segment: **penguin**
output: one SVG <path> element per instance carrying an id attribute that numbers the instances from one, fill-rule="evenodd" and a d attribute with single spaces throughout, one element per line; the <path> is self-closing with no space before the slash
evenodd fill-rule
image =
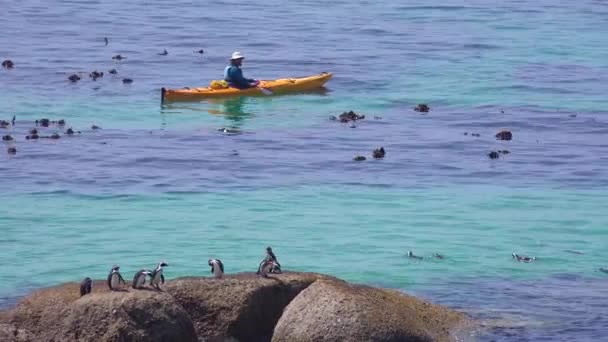
<path id="1" fill-rule="evenodd" d="M 133 83 L 133 80 L 129 78 L 125 78 L 122 80 L 123 84 L 129 84 Z"/>
<path id="2" fill-rule="evenodd" d="M 81 297 L 87 294 L 90 294 L 92 290 L 92 279 L 88 277 L 84 278 L 80 285 L 80 293 Z"/>
<path id="3" fill-rule="evenodd" d="M 204 51 L 205 50 L 201 49 L 197 51 L 194 51 L 194 53 L 198 53 L 202 55 L 203 53 L 204 55 Z"/>
<path id="4" fill-rule="evenodd" d="M 259 265 L 257 273 L 257 275 L 267 278 L 269 273 L 281 273 L 279 272 L 273 272 L 273 269 L 278 268 L 280 271 L 280 267 L 275 261 L 271 260 L 263 260 Z"/>
<path id="5" fill-rule="evenodd" d="M 164 56 L 168 55 L 168 53 L 166 49 L 163 49 L 165 50 L 161 53 L 158 53 L 158 55 Z"/>
<path id="6" fill-rule="evenodd" d="M 223 277 L 224 271 L 224 267 L 222 262 L 218 259 L 209 259 L 208 264 L 211 268 L 211 273 L 213 273 L 215 278 L 219 279 Z"/>
<path id="7" fill-rule="evenodd" d="M 118 290 L 120 283 L 126 284 L 125 280 L 124 279 L 121 275 L 119 271 L 120 266 L 116 265 L 114 265 L 111 270 L 111 271 L 108 276 L 107 280 L 108 286 L 112 292 L 113 291 Z"/>
<path id="8" fill-rule="evenodd" d="M 116 69 L 112 69 L 108 71 L 110 75 L 111 74 L 116 75 L 117 73 Z"/>
<path id="9" fill-rule="evenodd" d="M 112 57 L 113 60 L 119 60 L 119 61 L 123 59 L 125 59 L 127 58 L 119 54 Z"/>
<path id="10" fill-rule="evenodd" d="M 132 286 L 134 289 L 138 289 L 142 288 L 145 283 L 146 277 L 152 275 L 152 272 L 148 270 L 144 269 L 142 269 L 136 273 L 133 279 Z"/>
<path id="11" fill-rule="evenodd" d="M 109 43 L 109 41 L 107 37 L 104 37 L 105 46 L 107 46 Z"/>
<path id="12" fill-rule="evenodd" d="M 422 258 L 424 257 L 414 255 L 412 251 L 408 251 L 407 255 L 409 259 L 410 258 L 420 260 L 424 259 Z"/>
<path id="13" fill-rule="evenodd" d="M 600 271 L 604 273 L 608 273 L 608 268 L 599 268 Z"/>
<path id="14" fill-rule="evenodd" d="M 445 259 L 445 256 L 441 254 L 437 253 L 434 253 L 433 256 L 434 258 L 439 259 Z"/>
<path id="15" fill-rule="evenodd" d="M 536 260 L 536 257 L 523 256 L 523 255 L 521 256 L 515 253 L 512 253 L 512 256 L 515 260 L 516 258 L 518 262 L 522 262 L 529 263 Z"/>
<path id="16" fill-rule="evenodd" d="M 156 289 L 160 290 L 159 284 L 164 284 L 165 281 L 163 273 L 163 268 L 169 265 L 164 262 L 160 262 L 150 276 L 151 277 L 150 284 L 156 288 Z"/>
<path id="17" fill-rule="evenodd" d="M 271 247 L 267 247 L 266 250 L 266 256 L 264 260 L 265 261 L 270 261 L 268 260 L 274 261 L 276 265 L 270 269 L 270 272 L 273 273 L 281 273 L 281 266 L 277 259 L 275 254 L 273 252 Z"/>

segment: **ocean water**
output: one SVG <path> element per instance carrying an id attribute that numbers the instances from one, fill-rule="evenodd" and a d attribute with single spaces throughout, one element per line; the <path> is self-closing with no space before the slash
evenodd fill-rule
<path id="1" fill-rule="evenodd" d="M 0 59 L 14 60 L 14 70 L 0 70 L 0 119 L 16 118 L 16 126 L 0 130 L 17 138 L 0 150 L 0 256 L 4 262 L 0 280 L 0 306 L 6 307 L 34 289 L 89 277 L 104 278 L 112 264 L 119 264 L 126 275 L 165 259 L 169 264 L 166 276 L 208 275 L 207 258 L 221 257 L 228 272 L 254 271 L 268 244 L 272 246 L 285 269 L 329 273 L 351 281 L 399 289 L 463 311 L 484 322 L 476 338 L 481 341 L 571 341 L 602 340 L 608 331 L 608 275 L 598 270 L 608 266 L 608 157 L 605 137 L 608 132 L 608 49 L 604 41 L 608 28 L 608 3 L 601 1 L 410 1 L 314 1 L 250 3 L 236 1 L 149 3 L 143 1 L 26 1 L 5 3 L 0 18 Z M 226 61 L 235 49 L 246 54 L 245 75 L 263 79 L 303 76 L 331 70 L 335 76 L 321 93 L 160 105 L 160 87 L 201 86 L 221 77 Z M 82 133 L 56 141 L 24 139 L 36 118 L 66 119 L 67 126 L 42 129 L 46 135 L 72 127 Z M 356 126 L 328 120 L 347 109 L 367 114 Z M 105 76 L 95 81 L 85 77 L 74 85 L 66 80 L 71 73 L 105 71 Z M 502 128 L 513 131 L 513 141 L 497 141 L 493 135 Z M 534 263 L 518 263 L 511 258 L 511 252 L 538 257 Z M 382 145 L 388 153 L 383 160 L 372 160 L 371 152 Z M 421 101 L 433 108 L 424 116 L 411 109 Z M 217 129 L 234 126 L 243 133 L 228 136 Z M 486 156 L 493 150 L 510 150 L 495 161 Z M 6 146 L 16 146 L 17 156 L 6 155 Z M 364 163 L 351 161 L 356 154 L 369 157 Z M 407 259 L 408 249 L 425 259 Z M 122 77 L 132 77 L 134 84 L 123 85 Z M 112 61 L 115 54 L 125 55 L 126 61 Z M 106 74 L 111 67 L 119 71 L 117 77 Z M 431 257 L 435 252 L 446 256 L 441 260 Z"/>

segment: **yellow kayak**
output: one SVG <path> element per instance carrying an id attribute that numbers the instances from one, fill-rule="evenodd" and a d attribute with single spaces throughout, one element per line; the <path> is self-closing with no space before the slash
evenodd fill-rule
<path id="1" fill-rule="evenodd" d="M 325 72 L 320 74 L 302 78 L 291 78 L 261 81 L 257 87 L 244 89 L 230 88 L 218 89 L 214 89 L 210 87 L 196 88 L 172 89 L 161 88 L 161 97 L 163 102 L 188 101 L 199 100 L 209 98 L 218 98 L 248 96 L 256 96 L 282 94 L 313 90 L 321 88 L 334 76 L 330 73 Z"/>

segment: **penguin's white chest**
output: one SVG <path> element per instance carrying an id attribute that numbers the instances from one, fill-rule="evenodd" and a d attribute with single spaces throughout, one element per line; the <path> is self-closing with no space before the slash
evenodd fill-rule
<path id="1" fill-rule="evenodd" d="M 215 278 L 221 278 L 223 274 L 222 270 L 221 269 L 218 265 L 214 265 L 214 274 Z"/>
<path id="2" fill-rule="evenodd" d="M 162 272 L 162 270 L 158 272 L 156 272 L 156 273 L 152 279 L 151 281 L 153 285 L 157 285 L 160 284 Z"/>
<path id="3" fill-rule="evenodd" d="M 111 284 L 112 288 L 118 288 L 120 284 L 120 279 L 118 273 L 113 273 L 111 277 Z"/>
<path id="4" fill-rule="evenodd" d="M 146 275 L 144 274 L 142 275 L 140 275 L 136 280 L 136 287 L 142 287 L 145 281 L 145 279 Z"/>

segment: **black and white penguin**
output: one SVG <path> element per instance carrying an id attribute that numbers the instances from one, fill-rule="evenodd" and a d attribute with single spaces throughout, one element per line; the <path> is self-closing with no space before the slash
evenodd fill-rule
<path id="1" fill-rule="evenodd" d="M 263 260 L 259 265 L 257 273 L 257 275 L 267 278 L 269 273 L 280 273 L 280 267 L 275 261 L 271 260 Z M 279 272 L 274 271 L 278 268 Z"/>
<path id="2" fill-rule="evenodd" d="M 211 268 L 211 273 L 213 273 L 214 277 L 218 279 L 222 278 L 222 277 L 224 273 L 224 267 L 222 262 L 218 259 L 209 259 L 208 264 Z"/>
<path id="3" fill-rule="evenodd" d="M 414 255 L 412 251 L 408 251 L 407 254 L 408 258 L 416 259 L 418 260 L 422 260 L 423 258 L 424 257 Z"/>
<path id="4" fill-rule="evenodd" d="M 281 273 L 281 266 L 277 259 L 275 254 L 273 252 L 271 247 L 267 247 L 266 250 L 266 256 L 264 260 L 264 261 L 268 261 L 270 260 L 275 262 L 275 264 L 272 269 L 271 267 L 270 273 Z"/>
<path id="5" fill-rule="evenodd" d="M 124 279 L 121 275 L 119 271 L 119 267 L 118 265 L 114 265 L 111 270 L 111 271 L 108 276 L 107 280 L 108 286 L 112 291 L 118 290 L 120 286 L 120 283 L 126 284 L 125 280 Z"/>
<path id="6" fill-rule="evenodd" d="M 81 282 L 80 287 L 80 293 L 81 297 L 87 294 L 90 294 L 92 290 L 92 279 L 88 277 L 87 277 Z"/>
<path id="7" fill-rule="evenodd" d="M 604 273 L 608 273 L 608 268 L 599 268 L 600 271 Z"/>
<path id="8" fill-rule="evenodd" d="M 135 274 L 135 275 L 132 282 L 132 287 L 135 289 L 139 289 L 143 287 L 144 284 L 145 286 L 146 277 L 152 275 L 152 272 L 148 270 L 144 269 L 143 269 L 139 271 Z"/>
<path id="9" fill-rule="evenodd" d="M 168 266 L 169 265 L 164 262 L 160 262 L 150 276 L 151 277 L 150 284 L 157 289 L 160 290 L 159 284 L 164 284 L 165 281 L 163 273 L 163 268 Z"/>
<path id="10" fill-rule="evenodd" d="M 529 263 L 536 260 L 536 257 L 531 257 L 527 256 L 519 255 L 515 253 L 512 253 L 512 257 L 518 261 L 519 262 L 524 262 Z"/>

